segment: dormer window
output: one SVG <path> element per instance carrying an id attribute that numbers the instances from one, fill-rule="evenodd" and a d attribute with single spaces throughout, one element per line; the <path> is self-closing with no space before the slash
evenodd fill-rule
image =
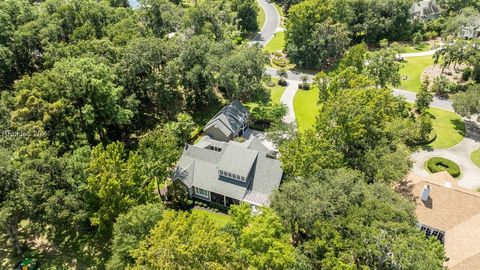
<path id="1" fill-rule="evenodd" d="M 221 176 L 227 177 L 231 179 L 238 180 L 244 182 L 246 181 L 246 177 L 236 174 L 229 172 L 224 171 L 222 170 L 218 170 L 218 174 Z"/>
<path id="2" fill-rule="evenodd" d="M 208 149 L 213 150 L 219 152 L 223 151 L 222 150 L 221 148 L 213 146 L 209 146 Z"/>

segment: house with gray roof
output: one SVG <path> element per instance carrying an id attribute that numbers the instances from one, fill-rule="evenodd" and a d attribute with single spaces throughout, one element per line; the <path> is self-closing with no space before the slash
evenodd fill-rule
<path id="1" fill-rule="evenodd" d="M 232 141 L 224 142 L 205 136 L 197 144 L 185 146 L 177 167 L 173 180 L 184 184 L 192 197 L 226 206 L 245 202 L 255 206 L 268 205 L 271 192 L 279 187 L 283 174 L 280 161 L 276 159 L 276 152 L 272 152 L 254 137 L 242 142 Z"/>
<path id="2" fill-rule="evenodd" d="M 204 133 L 213 139 L 220 141 L 228 141 L 232 139 L 237 136 L 242 135 L 245 130 L 248 126 L 249 112 L 247 108 L 237 100 L 236 100 L 221 109 L 207 124 L 204 128 Z"/>
<path id="3" fill-rule="evenodd" d="M 413 19 L 418 20 L 429 20 L 434 19 L 439 17 L 441 13 L 441 9 L 438 6 L 434 0 L 422 0 L 424 1 L 419 1 L 414 3 L 411 8 L 410 11 L 411 14 Z"/>
<path id="4" fill-rule="evenodd" d="M 461 31 L 461 35 L 462 37 L 467 39 L 478 38 L 480 37 L 480 18 L 478 18 L 472 22 L 468 25 L 466 25 L 462 26 Z"/>

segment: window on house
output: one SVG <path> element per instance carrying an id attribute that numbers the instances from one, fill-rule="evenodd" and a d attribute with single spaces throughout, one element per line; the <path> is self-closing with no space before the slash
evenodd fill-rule
<path id="1" fill-rule="evenodd" d="M 195 194 L 202 197 L 207 198 L 209 198 L 209 192 L 206 190 L 196 187 L 195 188 Z"/>
<path id="2" fill-rule="evenodd" d="M 241 176 L 241 181 L 245 181 L 245 177 Z"/>
<path id="3" fill-rule="evenodd" d="M 444 232 L 434 229 L 428 227 L 423 225 L 422 224 L 420 230 L 425 232 L 427 238 L 428 237 L 433 237 L 437 238 L 443 245 L 444 237 Z"/>

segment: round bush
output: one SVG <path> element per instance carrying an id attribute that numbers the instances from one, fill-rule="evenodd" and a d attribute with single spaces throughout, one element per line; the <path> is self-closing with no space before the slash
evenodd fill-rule
<path id="1" fill-rule="evenodd" d="M 460 167 L 454 162 L 448 159 L 439 157 L 434 157 L 426 161 L 426 166 L 427 170 L 431 173 L 434 173 L 443 171 L 447 171 L 450 175 L 454 177 L 458 177 L 460 174 Z"/>
<path id="2" fill-rule="evenodd" d="M 288 83 L 285 79 L 281 78 L 283 79 L 279 79 L 277 83 L 279 84 L 277 85 L 283 86 L 287 86 L 288 84 Z"/>
<path id="3" fill-rule="evenodd" d="M 283 59 L 272 59 L 272 61 L 271 59 L 272 63 L 280 67 L 286 67 L 288 64 L 287 60 Z"/>

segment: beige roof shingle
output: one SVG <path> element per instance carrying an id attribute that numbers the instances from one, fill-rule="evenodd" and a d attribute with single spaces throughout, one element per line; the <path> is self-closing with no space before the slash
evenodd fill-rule
<path id="1" fill-rule="evenodd" d="M 416 203 L 416 212 L 417 218 L 420 223 L 445 232 L 444 245 L 447 258 L 446 266 L 450 269 L 460 270 L 467 269 L 480 269 L 480 193 L 460 187 L 457 183 L 455 179 L 446 172 L 431 174 L 428 178 L 411 174 L 407 176 L 407 180 L 411 187 L 411 195 L 413 195 Z M 427 184 L 431 188 L 428 200 L 424 202 L 420 198 L 421 191 Z"/>

